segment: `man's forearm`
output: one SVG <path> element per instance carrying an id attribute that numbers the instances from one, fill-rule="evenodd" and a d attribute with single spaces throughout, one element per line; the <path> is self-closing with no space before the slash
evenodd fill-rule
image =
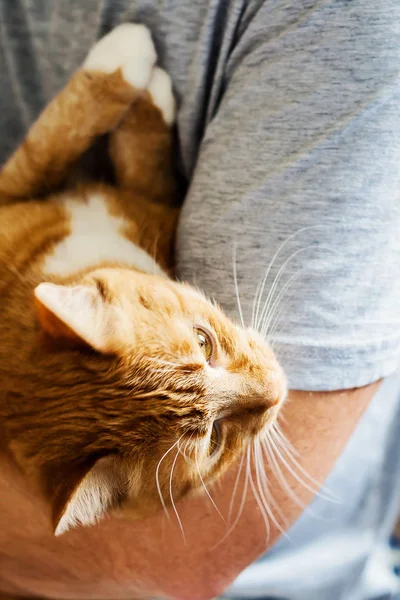
<path id="1" fill-rule="evenodd" d="M 249 488 L 242 514 L 233 531 L 224 541 L 220 542 L 226 536 L 227 526 L 222 520 L 206 496 L 190 499 L 179 504 L 178 509 L 185 535 L 186 545 L 176 523 L 169 524 L 163 535 L 164 543 L 160 539 L 161 552 L 150 568 L 159 573 L 161 587 L 168 582 L 167 588 L 171 596 L 184 600 L 206 599 L 215 596 L 228 586 L 241 571 L 274 543 L 282 533 L 271 521 L 268 542 L 264 520 L 254 495 Z M 302 467 L 316 480 L 323 481 L 341 453 L 365 408 L 378 388 L 379 382 L 359 389 L 326 393 L 291 392 L 284 411 L 288 437 L 298 452 Z M 220 485 L 214 486 L 213 497 L 224 517 L 228 515 L 237 471 L 231 470 Z M 283 489 L 275 484 L 271 492 L 285 519 L 288 526 L 302 513 L 298 503 L 294 502 Z M 284 475 L 292 491 L 301 502 L 307 504 L 312 498 L 313 494 L 288 473 Z M 266 472 L 271 481 L 275 482 L 270 466 L 266 465 Z M 241 495 L 242 482 L 238 487 L 237 497 Z M 233 519 L 239 507 L 236 500 Z"/>

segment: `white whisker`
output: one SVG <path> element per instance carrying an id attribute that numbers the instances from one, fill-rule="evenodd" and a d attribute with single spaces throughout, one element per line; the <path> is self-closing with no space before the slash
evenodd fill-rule
<path id="1" fill-rule="evenodd" d="M 256 474 L 256 478 L 259 494 L 269 518 L 279 531 L 286 537 L 286 533 L 284 528 L 276 518 L 271 505 L 275 505 L 275 509 L 277 508 L 276 504 L 272 498 L 269 491 L 267 479 L 262 458 L 260 455 L 259 440 L 254 440 L 253 454 Z M 267 538 L 268 540 L 270 526 L 268 524 L 268 531 Z"/>
<path id="2" fill-rule="evenodd" d="M 256 324 L 256 329 L 259 330 L 261 322 L 265 321 L 265 315 L 269 309 L 269 307 L 276 289 L 287 266 L 290 262 L 294 258 L 301 253 L 304 252 L 315 246 L 309 244 L 308 246 L 298 249 L 289 256 L 284 262 L 279 269 L 273 281 L 269 291 L 262 311 L 259 319 Z"/>
<path id="3" fill-rule="evenodd" d="M 242 469 L 244 461 L 245 456 L 243 451 L 239 467 L 235 481 L 235 482 L 230 503 L 228 515 L 228 522 L 231 522 L 231 517 L 233 509 L 234 501 L 236 495 Z"/>
<path id="4" fill-rule="evenodd" d="M 268 440 L 263 446 L 264 451 L 266 454 L 267 459 L 272 469 L 275 479 L 295 504 L 301 508 L 303 512 L 317 520 L 322 521 L 330 520 L 319 515 L 308 505 L 301 500 L 293 491 L 287 481 L 279 465 L 273 449 Z"/>
<path id="5" fill-rule="evenodd" d="M 261 324 L 265 319 L 266 314 L 270 307 L 274 293 L 285 270 L 285 269 L 291 260 L 300 254 L 305 252 L 311 249 L 316 249 L 316 247 L 313 243 L 307 246 L 299 249 L 292 253 L 284 262 L 281 266 L 273 282 L 264 305 L 261 315 L 256 324 L 256 329 L 259 330 Z M 334 253 L 340 256 L 339 252 L 332 248 L 324 246 L 318 246 L 317 249 L 320 250 L 326 250 Z M 300 269 L 299 273 L 300 272 L 305 271 L 306 267 L 304 269 Z M 296 273 L 294 276 L 298 275 Z"/>
<path id="6" fill-rule="evenodd" d="M 237 279 L 237 275 L 236 254 L 236 241 L 233 246 L 233 274 L 235 291 L 238 309 L 242 327 L 245 328 L 245 326 L 242 309 L 240 300 L 239 289 Z"/>
<path id="7" fill-rule="evenodd" d="M 255 328 L 255 324 L 257 323 L 260 306 L 266 282 L 271 269 L 275 261 L 285 246 L 293 239 L 297 236 L 306 231 L 318 228 L 325 228 L 330 227 L 326 225 L 321 224 L 315 225 L 303 227 L 287 237 L 284 241 L 278 248 L 271 260 L 267 268 L 266 272 L 257 289 L 259 294 L 256 311 L 253 319 L 252 320 L 252 327 Z M 257 298 L 257 291 L 256 296 Z"/>
<path id="8" fill-rule="evenodd" d="M 194 432 L 193 431 L 189 438 L 186 442 L 182 452 L 179 442 L 181 440 L 178 440 L 178 447 L 181 454 L 184 458 L 186 463 L 191 462 L 192 462 L 192 459 L 187 456 L 186 453 L 187 449 L 190 444 L 192 438 L 194 434 Z"/>
<path id="9" fill-rule="evenodd" d="M 238 512 L 233 522 L 225 534 L 210 550 L 213 550 L 226 540 L 233 531 L 239 521 L 243 511 L 247 495 L 248 487 L 249 475 L 247 470 L 246 470 L 241 501 L 239 507 Z M 247 451 L 250 449 L 248 447 Z M 243 458 L 244 460 L 244 453 Z"/>
<path id="10" fill-rule="evenodd" d="M 226 524 L 225 518 L 223 516 L 211 495 L 205 483 L 201 474 L 198 462 L 197 450 L 196 449 L 195 455 L 195 459 L 197 471 L 201 482 L 204 489 L 208 497 L 216 511 L 225 524 Z"/>
<path id="11" fill-rule="evenodd" d="M 184 432 L 181 436 L 163 455 L 159 461 L 156 468 L 156 484 L 161 503 L 163 507 L 165 514 L 169 520 L 170 516 L 163 496 L 159 480 L 159 470 L 162 463 L 166 456 L 178 445 L 179 449 L 179 443 L 182 438 L 186 432 Z"/>
<path id="12" fill-rule="evenodd" d="M 173 474 L 176 463 L 179 453 L 179 449 L 178 449 L 172 465 L 171 470 L 169 484 L 169 492 L 172 506 L 176 516 L 182 535 L 184 542 L 186 544 L 186 540 L 182 523 L 178 512 L 173 498 L 172 490 L 172 486 Z"/>
<path id="13" fill-rule="evenodd" d="M 263 278 L 261 278 L 261 279 L 257 286 L 256 291 L 252 305 L 251 324 L 252 329 L 255 329 L 256 316 L 256 312 L 257 306 L 259 311 L 259 306 L 261 302 L 261 297 L 262 293 L 261 290 L 263 282 Z"/>
<path id="14" fill-rule="evenodd" d="M 261 448 L 259 440 L 255 440 L 254 450 L 255 452 L 255 464 L 257 481 L 261 492 L 262 489 L 264 495 L 266 504 L 271 520 L 282 534 L 287 537 L 286 531 L 289 526 L 288 521 L 273 498 L 269 488 L 267 477 L 265 471 Z M 283 521 L 283 525 L 280 524 L 273 512 L 272 507 Z"/>
<path id="15" fill-rule="evenodd" d="M 300 472 L 305 477 L 306 481 L 298 474 L 281 453 L 272 436 L 269 436 L 268 442 L 281 462 L 292 476 L 306 489 L 316 496 L 329 502 L 340 503 L 338 499 L 328 490 L 324 490 L 328 493 L 321 492 L 322 484 L 313 479 L 305 470 L 295 458 L 289 455 L 288 451 L 283 448 L 282 449 L 286 456 Z"/>
<path id="16" fill-rule="evenodd" d="M 268 332 L 269 327 L 273 318 L 274 318 L 274 313 L 279 306 L 280 302 L 292 283 L 302 275 L 308 271 L 309 276 L 316 273 L 310 273 L 308 268 L 306 267 L 301 269 L 296 273 L 291 276 L 284 285 L 275 298 L 271 303 L 271 305 L 269 309 L 265 315 L 261 330 L 262 335 L 269 338 L 270 334 Z M 259 327 L 261 324 L 260 320 Z"/>
<path id="17" fill-rule="evenodd" d="M 279 437 L 279 444 L 284 447 L 286 447 L 289 452 L 293 455 L 299 457 L 300 453 L 298 451 L 293 445 L 286 437 L 283 432 L 277 420 L 272 425 L 270 429 L 270 431 L 272 430 L 275 434 L 278 439 Z"/>
<path id="18" fill-rule="evenodd" d="M 280 486 L 287 494 L 292 500 L 296 505 L 306 512 L 309 512 L 305 503 L 300 500 L 290 487 L 281 469 L 277 460 L 274 452 L 270 444 L 270 440 L 268 438 L 263 445 L 263 447 L 265 454 L 274 476 L 277 482 Z"/>
<path id="19" fill-rule="evenodd" d="M 269 438 L 279 452 L 279 446 L 289 461 L 290 460 L 294 467 L 298 469 L 301 474 L 314 486 L 317 493 L 322 497 L 324 497 L 321 493 L 321 489 L 326 496 L 325 499 L 332 502 L 340 503 L 340 500 L 321 482 L 312 477 L 304 468 L 298 460 L 293 455 L 290 449 L 287 445 L 282 444 L 279 439 L 275 430 L 271 434 L 271 438 Z M 299 456 L 299 453 L 296 454 Z"/>
<path id="20" fill-rule="evenodd" d="M 273 339 L 277 337 L 285 330 L 287 326 L 287 322 L 283 322 L 279 328 L 278 326 L 280 323 L 282 315 L 287 309 L 287 303 L 283 303 L 281 302 L 279 306 L 275 307 L 280 310 L 275 310 L 275 314 L 271 313 L 271 320 L 272 326 L 268 325 L 265 329 L 265 337 L 270 346 L 272 347 Z M 275 323 L 272 321 L 275 320 Z"/>
<path id="21" fill-rule="evenodd" d="M 247 458 L 247 462 L 248 462 L 247 466 L 249 475 L 250 486 L 252 490 L 255 499 L 260 511 L 263 518 L 266 530 L 266 541 L 268 541 L 270 533 L 270 526 L 268 518 L 268 511 L 267 507 L 268 505 L 265 500 L 264 496 L 260 496 L 259 491 L 256 486 L 253 479 L 251 472 L 250 459 L 250 455 L 248 452 Z"/>

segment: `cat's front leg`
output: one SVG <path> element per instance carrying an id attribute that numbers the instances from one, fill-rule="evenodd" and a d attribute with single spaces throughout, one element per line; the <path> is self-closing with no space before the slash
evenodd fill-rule
<path id="1" fill-rule="evenodd" d="M 176 110 L 171 78 L 167 72 L 158 67 L 154 67 L 146 92 L 132 105 L 124 118 L 110 136 L 110 154 L 114 167 L 118 187 L 130 190 L 151 200 L 168 204 L 173 201 L 176 184 L 176 179 L 174 169 L 174 157 L 173 128 Z"/>
<path id="2" fill-rule="evenodd" d="M 31 128 L 24 142 L 6 163 L 0 172 L 0 202 L 26 199 L 48 193 L 56 186 L 60 185 L 68 175 L 69 169 L 90 146 L 95 138 L 114 129 L 127 112 L 134 101 L 148 85 L 156 58 L 156 54 L 149 30 L 145 26 L 136 24 L 125 24 L 119 26 L 99 41 L 90 51 L 82 68 L 76 72 L 64 89 L 46 108 Z"/>

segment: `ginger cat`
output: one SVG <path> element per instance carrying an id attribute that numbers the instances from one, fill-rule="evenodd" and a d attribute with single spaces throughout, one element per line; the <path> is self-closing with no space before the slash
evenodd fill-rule
<path id="1" fill-rule="evenodd" d="M 0 411 L 0 437 L 22 470 L 51 505 L 54 532 L 58 535 L 77 525 L 93 524 L 108 513 L 136 518 L 170 505 L 170 477 L 176 500 L 219 477 L 253 436 L 262 436 L 277 414 L 286 394 L 285 377 L 271 350 L 256 332 L 239 327 L 196 289 L 168 278 L 178 211 L 171 207 L 175 186 L 172 165 L 172 128 L 175 116 L 175 105 L 169 76 L 155 65 L 156 55 L 150 34 L 143 25 L 124 24 L 100 40 L 63 91 L 51 103 L 30 130 L 26 139 L 0 171 Z M 109 134 L 109 152 L 115 173 L 115 186 L 93 183 L 65 186 L 80 156 L 103 134 Z"/>

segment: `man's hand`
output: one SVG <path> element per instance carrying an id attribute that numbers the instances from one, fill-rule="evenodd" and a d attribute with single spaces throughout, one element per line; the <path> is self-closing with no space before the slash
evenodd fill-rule
<path id="1" fill-rule="evenodd" d="M 186 499 L 177 505 L 185 539 L 172 510 L 170 521 L 161 513 L 151 518 L 138 522 L 110 519 L 93 528 L 75 530 L 56 539 L 51 532 L 49 513 L 43 501 L 33 495 L 28 484 L 5 454 L 0 454 L 0 589 L 9 594 L 44 596 L 58 598 L 134 598 L 160 596 L 182 600 L 206 600 L 221 593 L 241 571 L 276 541 L 281 533 L 272 522 L 267 544 L 264 520 L 252 491 L 248 491 L 242 514 L 231 534 L 226 536 L 228 528 L 206 495 Z M 298 452 L 302 466 L 313 478 L 322 481 L 332 468 L 379 384 L 375 383 L 360 389 L 326 393 L 290 392 L 284 411 L 287 436 Z M 211 492 L 223 516 L 228 516 L 237 473 L 236 465 Z M 302 511 L 279 486 L 270 491 L 290 525 Z M 301 502 L 308 503 L 313 494 L 288 474 L 287 483 Z M 267 477 L 272 471 L 266 466 Z M 240 497 L 242 483 L 238 485 Z M 233 506 L 238 510 L 237 500 Z"/>

